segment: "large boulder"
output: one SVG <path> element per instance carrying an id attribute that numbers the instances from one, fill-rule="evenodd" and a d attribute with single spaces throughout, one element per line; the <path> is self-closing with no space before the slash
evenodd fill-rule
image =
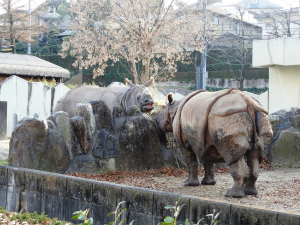
<path id="1" fill-rule="evenodd" d="M 94 101 L 90 102 L 91 106 L 92 106 L 93 112 L 95 118 L 97 130 L 101 130 L 104 129 L 111 134 L 114 134 L 113 120 L 111 111 L 108 107 L 106 103 L 104 101 L 100 100 L 101 101 Z"/>
<path id="2" fill-rule="evenodd" d="M 50 117 L 49 115 L 48 120 L 51 120 L 55 125 L 57 127 L 61 130 L 62 135 L 64 138 L 68 147 L 70 158 L 71 160 L 75 157 L 83 154 L 83 151 L 80 145 L 76 136 L 73 128 L 70 122 L 69 116 L 68 113 L 61 111 L 53 113 Z"/>
<path id="3" fill-rule="evenodd" d="M 293 128 L 289 128 L 285 130 L 284 130 L 278 134 L 273 143 L 271 145 L 270 144 L 268 157 L 271 162 L 273 166 L 279 167 L 292 168 L 296 168 L 300 167 L 300 130 L 298 129 Z"/>
<path id="4" fill-rule="evenodd" d="M 274 134 L 274 137 L 270 145 L 267 150 L 268 152 L 267 156 L 272 165 L 276 167 L 300 167 L 300 108 L 292 107 L 289 112 L 283 109 L 269 115 L 269 119 L 271 123 Z"/>
<path id="5" fill-rule="evenodd" d="M 107 173 L 112 170 L 115 170 L 115 158 L 101 159 L 97 158 L 92 155 L 81 155 L 74 158 L 71 162 L 69 167 L 66 173 L 79 173 L 94 174 Z"/>
<path id="6" fill-rule="evenodd" d="M 57 128 L 53 122 L 49 120 L 47 121 L 34 118 L 23 118 L 18 124 L 11 136 L 9 152 L 9 165 L 22 167 L 58 173 L 65 173 L 69 166 L 70 158 L 67 144 L 59 128 Z"/>
<path id="7" fill-rule="evenodd" d="M 116 169 L 126 171 L 140 171 L 160 168 L 164 167 L 164 160 L 157 130 L 158 130 L 155 119 L 148 115 L 140 113 L 132 116 L 126 116 L 120 117 L 116 120 L 115 124 L 115 128 L 117 131 L 116 140 L 116 144 L 118 151 L 118 157 L 116 157 Z"/>

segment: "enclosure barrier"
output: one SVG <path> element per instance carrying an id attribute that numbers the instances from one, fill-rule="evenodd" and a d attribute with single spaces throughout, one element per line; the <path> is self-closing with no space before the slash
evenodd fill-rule
<path id="1" fill-rule="evenodd" d="M 94 224 L 107 224 L 112 221 L 112 217 L 107 217 L 107 214 L 114 211 L 119 202 L 125 201 L 124 207 L 128 209 L 122 216 L 127 218 L 127 222 L 134 220 L 134 224 L 139 225 L 156 225 L 163 221 L 164 217 L 174 215 L 163 207 L 167 205 L 173 205 L 181 196 L 180 205 L 185 204 L 178 219 L 183 225 L 186 217 L 194 222 L 210 213 L 214 210 L 221 213 L 219 217 L 221 224 L 232 225 L 250 225 L 254 224 L 265 225 L 300 225 L 300 214 L 294 214 L 281 211 L 279 212 L 256 207 L 247 207 L 242 205 L 216 201 L 203 198 L 189 197 L 165 192 L 114 184 L 53 173 L 16 167 L 0 165 L 0 207 L 3 207 L 10 211 L 14 211 L 19 212 L 23 207 L 30 212 L 35 211 L 39 213 L 45 212 L 51 218 L 56 217 L 61 220 L 71 221 L 72 214 L 74 211 L 90 209 L 90 216 L 94 218 Z"/>

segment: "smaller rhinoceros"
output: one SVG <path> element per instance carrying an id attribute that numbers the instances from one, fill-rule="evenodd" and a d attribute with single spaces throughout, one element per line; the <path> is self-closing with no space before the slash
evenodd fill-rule
<path id="1" fill-rule="evenodd" d="M 268 117 L 268 111 L 261 106 L 258 102 L 247 96 L 237 89 L 234 88 L 215 92 L 208 92 L 204 90 L 200 90 L 192 93 L 179 101 L 174 102 L 171 94 L 168 95 L 168 103 L 166 107 L 160 111 L 157 117 L 157 122 L 160 128 L 166 132 L 173 132 L 175 141 L 180 151 L 188 166 L 189 176 L 185 183 L 188 186 L 199 186 L 197 157 L 204 162 L 205 175 L 200 184 L 207 185 L 214 185 L 216 182 L 214 174 L 215 167 L 214 163 L 218 163 L 225 162 L 228 166 L 234 181 L 233 187 L 227 191 L 226 196 L 240 198 L 246 194 L 250 195 L 254 195 L 258 194 L 255 184 L 258 176 L 259 164 L 263 159 L 264 154 L 263 151 L 269 144 L 273 135 L 272 129 Z"/>

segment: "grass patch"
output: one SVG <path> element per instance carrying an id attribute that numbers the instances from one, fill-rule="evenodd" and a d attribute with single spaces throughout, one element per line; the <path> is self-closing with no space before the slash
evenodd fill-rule
<path id="1" fill-rule="evenodd" d="M 1 160 L 0 158 L 0 164 L 4 165 L 8 165 L 8 160 L 7 159 L 5 160 Z"/>

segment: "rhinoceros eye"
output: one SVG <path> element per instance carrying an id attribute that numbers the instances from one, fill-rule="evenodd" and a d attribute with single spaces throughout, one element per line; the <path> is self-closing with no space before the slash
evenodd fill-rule
<path id="1" fill-rule="evenodd" d="M 140 100 L 140 96 L 139 97 L 138 95 L 137 100 Z"/>

